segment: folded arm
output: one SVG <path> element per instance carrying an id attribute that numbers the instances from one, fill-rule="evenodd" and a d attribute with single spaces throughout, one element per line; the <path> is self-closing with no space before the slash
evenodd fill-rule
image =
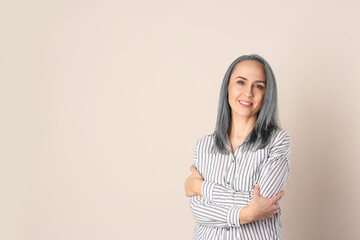
<path id="1" fill-rule="evenodd" d="M 203 197 L 211 201 L 213 201 L 220 204 L 229 205 L 243 205 L 243 202 L 251 200 L 252 192 L 248 191 L 237 191 L 233 189 L 225 187 L 219 184 L 212 182 L 206 181 L 205 180 L 201 186 L 201 193 Z"/>
<path id="2" fill-rule="evenodd" d="M 195 221 L 199 224 L 207 226 L 218 227 L 240 227 L 239 215 L 242 207 L 248 206 L 250 202 L 248 196 L 238 200 L 236 205 L 225 205 L 216 203 L 212 200 L 210 200 L 201 194 L 200 190 L 195 193 L 189 191 L 193 190 L 188 186 L 196 186 L 195 188 L 201 189 L 203 185 L 201 185 L 203 181 L 202 177 L 196 169 L 197 165 L 197 154 L 198 142 L 196 145 L 194 156 L 194 161 L 193 165 L 196 167 L 191 169 L 193 173 L 190 177 L 187 178 L 185 185 L 186 195 L 190 197 L 190 205 Z"/>
<path id="3" fill-rule="evenodd" d="M 290 153 L 290 137 L 287 133 L 283 132 L 278 135 L 270 151 L 268 159 L 264 163 L 264 165 L 261 170 L 258 182 L 260 189 L 260 195 L 267 198 L 273 197 L 283 190 L 284 188 L 290 172 L 290 163 L 289 159 Z M 237 191 L 233 189 L 225 187 L 219 184 L 207 181 L 204 181 L 201 187 L 201 194 L 207 199 L 220 204 L 233 205 L 241 204 L 246 199 L 252 199 L 253 195 L 253 191 Z"/>
<path id="4" fill-rule="evenodd" d="M 240 227 L 239 215 L 242 208 L 241 206 L 231 206 L 219 205 L 213 202 L 211 202 L 200 196 L 195 195 L 195 196 L 190 197 L 190 206 L 195 220 L 198 224 L 207 226 L 218 227 Z"/>
<path id="5" fill-rule="evenodd" d="M 200 193 L 190 197 L 190 205 L 196 222 L 203 225 L 208 225 L 220 227 L 223 226 L 240 226 L 240 222 L 242 224 L 262 219 L 267 217 L 271 217 L 280 207 L 277 203 L 283 195 L 283 193 L 279 193 L 285 186 L 290 170 L 290 164 L 289 160 L 290 150 L 290 137 L 286 132 L 278 136 L 270 150 L 269 158 L 264 163 L 258 181 L 258 185 L 253 192 L 240 191 L 236 191 L 218 184 L 206 181 L 202 182 Z M 196 145 L 194 161 L 194 166 L 197 167 L 197 145 Z"/>

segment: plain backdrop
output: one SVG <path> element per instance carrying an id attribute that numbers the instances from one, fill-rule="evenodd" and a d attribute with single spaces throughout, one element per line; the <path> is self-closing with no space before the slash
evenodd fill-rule
<path id="1" fill-rule="evenodd" d="M 360 144 L 360 111 L 359 102 L 360 78 L 359 57 L 360 51 L 359 4 L 357 0 L 329 1 L 233 1 L 107 1 L 56 0 L 12 1 L 1 0 L 0 6 L 0 239 L 11 240 L 179 239 L 191 239 L 195 224 L 183 186 L 185 179 L 190 173 L 196 140 L 214 130 L 220 86 L 226 70 L 232 61 L 240 55 L 255 53 L 264 57 L 271 65 L 277 78 L 281 127 L 290 133 L 292 141 L 291 158 L 291 172 L 282 203 L 283 240 L 315 240 L 360 239 L 359 219 L 360 211 Z"/>

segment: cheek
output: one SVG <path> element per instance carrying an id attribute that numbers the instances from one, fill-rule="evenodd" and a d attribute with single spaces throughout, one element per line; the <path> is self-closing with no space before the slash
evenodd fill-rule
<path id="1" fill-rule="evenodd" d="M 264 94 L 259 94 L 258 99 L 257 97 L 258 100 L 257 101 L 259 105 L 259 107 L 261 107 L 263 103 L 264 98 Z"/>
<path id="2" fill-rule="evenodd" d="M 241 92 L 239 88 L 233 87 L 231 88 L 229 88 L 228 91 L 229 96 L 233 97 L 237 97 L 240 93 Z"/>
<path id="3" fill-rule="evenodd" d="M 234 88 L 229 88 L 228 91 L 228 95 L 229 99 L 227 100 L 231 101 L 234 97 L 236 94 Z"/>
<path id="4" fill-rule="evenodd" d="M 236 89 L 230 89 L 232 88 L 228 89 L 228 102 L 231 108 L 235 107 L 236 105 L 236 101 L 237 101 L 236 99 L 238 98 L 238 94 Z"/>

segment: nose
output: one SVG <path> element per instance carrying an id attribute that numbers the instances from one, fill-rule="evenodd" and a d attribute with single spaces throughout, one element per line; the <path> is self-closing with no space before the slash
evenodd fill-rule
<path id="1" fill-rule="evenodd" d="M 252 91 L 253 89 L 251 85 L 249 84 L 246 88 L 244 94 L 246 97 L 253 97 L 253 92 Z"/>

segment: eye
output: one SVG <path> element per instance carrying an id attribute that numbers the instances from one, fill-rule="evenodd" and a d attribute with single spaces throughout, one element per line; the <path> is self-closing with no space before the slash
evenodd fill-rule
<path id="1" fill-rule="evenodd" d="M 261 85 L 255 85 L 255 87 L 259 89 L 263 89 L 264 87 Z"/>
<path id="2" fill-rule="evenodd" d="M 242 84 L 240 85 L 244 85 L 246 83 L 244 81 L 240 80 L 236 83 Z"/>

